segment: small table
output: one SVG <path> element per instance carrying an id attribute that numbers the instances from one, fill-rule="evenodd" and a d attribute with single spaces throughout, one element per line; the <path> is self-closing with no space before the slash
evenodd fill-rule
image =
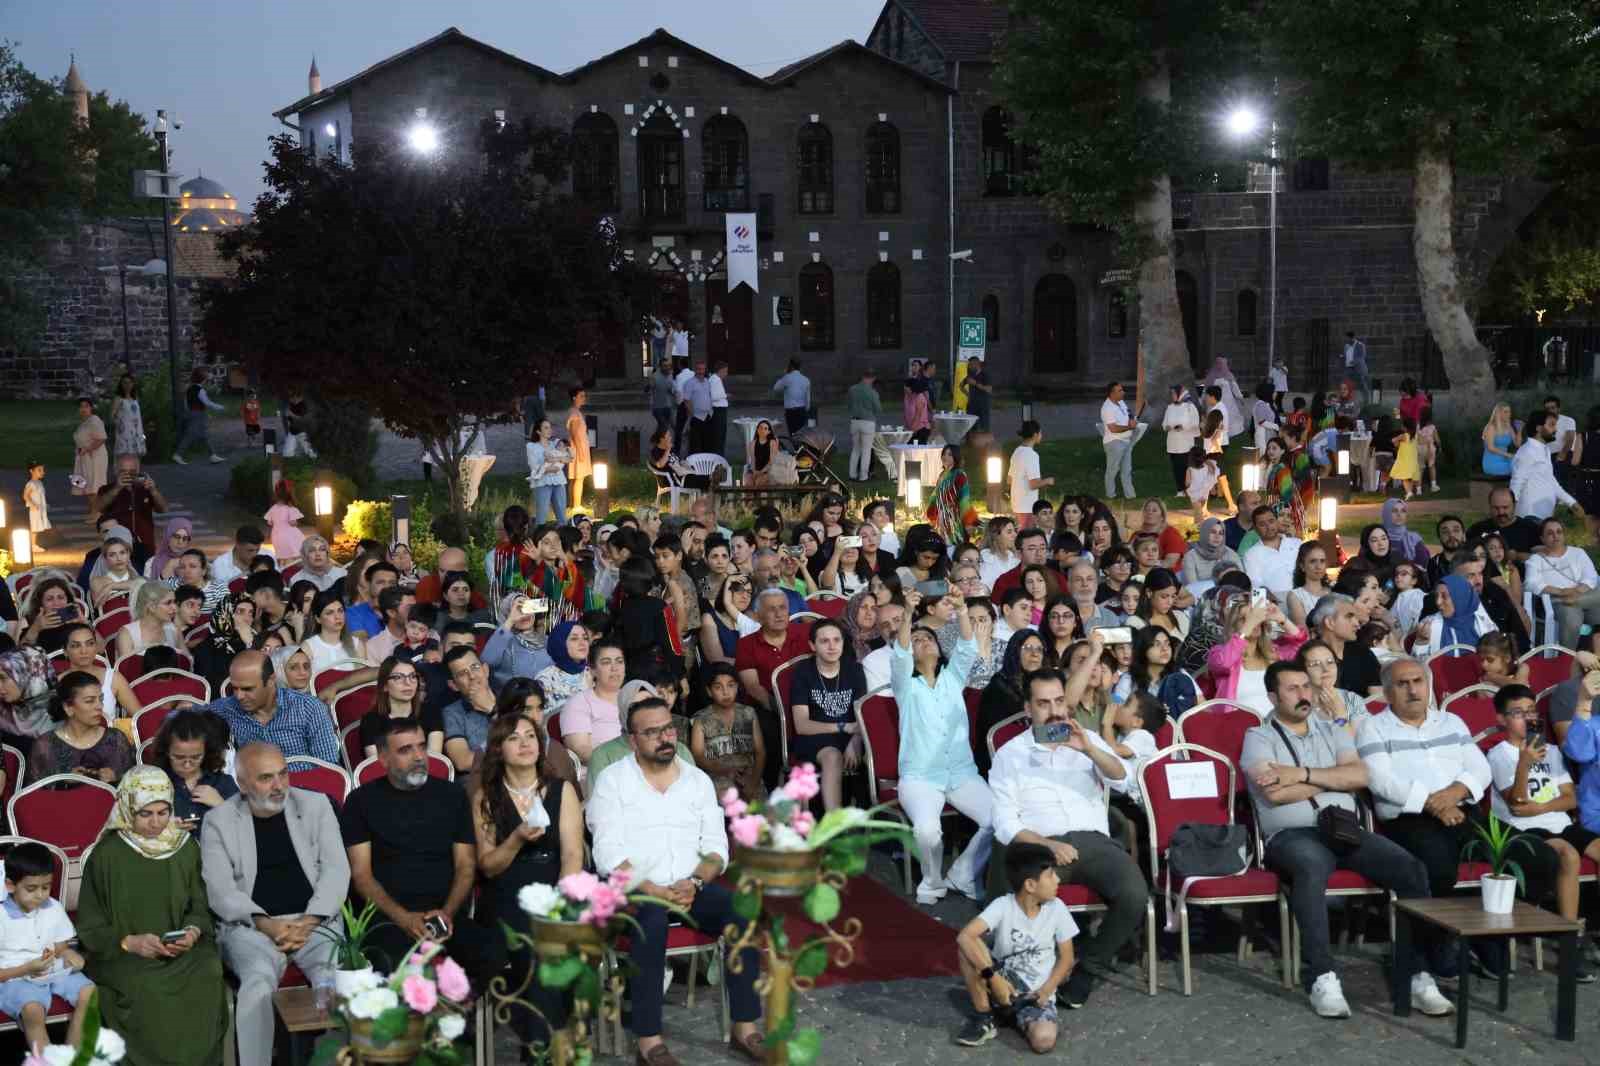
<path id="1" fill-rule="evenodd" d="M 884 467 L 888 476 L 895 477 L 896 471 L 892 455 L 889 449 L 895 446 L 906 444 L 915 433 L 900 426 L 889 428 L 879 426 L 876 432 L 873 447 L 873 454 Z"/>
<path id="2" fill-rule="evenodd" d="M 334 1021 L 326 1011 L 321 1010 L 316 1006 L 314 988 L 302 986 L 276 989 L 273 999 L 278 1015 L 289 1035 L 290 1062 L 297 1066 L 304 1061 L 299 1048 L 298 1034 L 321 1032 L 333 1027 Z"/>
<path id="3" fill-rule="evenodd" d="M 773 436 L 777 437 L 779 433 L 778 426 L 786 425 L 780 415 L 777 419 L 758 417 L 742 417 L 733 420 L 733 424 L 739 427 L 743 432 L 746 451 L 754 438 L 757 425 L 764 420 L 773 427 Z"/>
<path id="4" fill-rule="evenodd" d="M 933 425 L 946 442 L 959 446 L 966 435 L 976 424 L 978 420 L 977 416 L 956 411 L 936 412 L 932 418 Z"/>
<path id="5" fill-rule="evenodd" d="M 900 497 L 904 497 L 906 491 L 907 469 L 908 462 L 919 462 L 921 466 L 921 479 L 924 492 L 936 481 L 941 471 L 940 455 L 944 445 L 942 441 L 936 444 L 930 443 L 925 445 L 907 444 L 890 445 L 890 451 L 897 459 L 897 492 Z"/>
<path id="6" fill-rule="evenodd" d="M 1411 956 L 1414 922 L 1430 923 L 1459 938 L 1459 992 L 1456 1004 L 1456 1048 L 1465 1047 L 1469 1011 L 1470 941 L 1477 938 L 1549 935 L 1559 937 L 1559 951 L 1556 1026 L 1556 1039 L 1572 1042 L 1575 1038 L 1576 986 L 1580 925 L 1518 899 L 1511 914 L 1491 914 L 1484 911 L 1480 899 L 1474 895 L 1447 898 L 1403 899 L 1394 902 L 1396 929 L 1391 977 L 1394 1014 L 1402 1018 L 1410 1014 L 1410 973 L 1404 973 L 1399 959 Z M 1505 1011 L 1508 1005 L 1508 970 L 1499 977 L 1498 1010 Z"/>

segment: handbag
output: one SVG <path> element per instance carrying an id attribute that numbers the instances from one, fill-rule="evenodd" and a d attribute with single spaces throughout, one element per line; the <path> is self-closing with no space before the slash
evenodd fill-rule
<path id="1" fill-rule="evenodd" d="M 1316 813 L 1316 826 L 1323 843 L 1336 853 L 1347 851 L 1360 845 L 1362 837 L 1362 828 L 1357 813 L 1341 807 L 1322 807 L 1314 797 L 1307 799 Z M 1301 763 L 1296 748 L 1279 722 L 1274 717 L 1271 724 L 1282 738 L 1296 767 L 1301 767 Z"/>

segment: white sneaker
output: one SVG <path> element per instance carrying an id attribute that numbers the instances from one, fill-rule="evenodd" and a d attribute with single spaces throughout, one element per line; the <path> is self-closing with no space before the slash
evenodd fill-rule
<path id="1" fill-rule="evenodd" d="M 917 885 L 916 892 L 917 902 L 922 905 L 932 905 L 944 898 L 948 891 L 948 887 L 942 882 L 930 882 L 925 879 Z"/>
<path id="2" fill-rule="evenodd" d="M 172 462 L 178 465 L 188 465 L 185 459 L 178 455 L 174 454 L 172 457 Z"/>
<path id="3" fill-rule="evenodd" d="M 219 455 L 213 454 L 209 457 L 209 461 L 214 464 L 226 462 L 226 459 Z"/>
<path id="4" fill-rule="evenodd" d="M 1432 976 L 1424 971 L 1414 975 L 1411 981 L 1411 1003 L 1413 1008 L 1425 1015 L 1439 1017 L 1454 1013 L 1455 1007 L 1439 990 Z"/>
<path id="5" fill-rule="evenodd" d="M 1330 970 L 1317 977 L 1310 990 L 1309 995 L 1312 1007 L 1318 1016 L 1326 1018 L 1349 1018 L 1352 1012 L 1342 992 L 1342 985 L 1337 975 Z"/>
<path id="6" fill-rule="evenodd" d="M 664 969 L 662 993 L 664 997 L 670 988 L 674 978 L 674 972 L 670 963 Z"/>

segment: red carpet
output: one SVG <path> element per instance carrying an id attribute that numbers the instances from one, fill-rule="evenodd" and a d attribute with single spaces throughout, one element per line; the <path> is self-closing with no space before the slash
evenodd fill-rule
<path id="1" fill-rule="evenodd" d="M 832 966 L 817 981 L 817 987 L 852 983 L 890 981 L 899 979 L 958 975 L 954 929 L 942 924 L 875 879 L 866 875 L 853 878 L 845 888 L 840 916 L 833 925 L 838 929 L 848 917 L 860 918 L 864 930 L 855 943 L 855 957 L 851 966 L 842 969 Z M 796 946 L 821 931 L 804 917 L 796 901 L 794 906 L 784 905 L 785 929 Z"/>

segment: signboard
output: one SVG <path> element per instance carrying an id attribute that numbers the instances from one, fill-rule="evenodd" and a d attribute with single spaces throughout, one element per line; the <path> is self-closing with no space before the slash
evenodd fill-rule
<path id="1" fill-rule="evenodd" d="M 959 321 L 959 358 L 964 361 L 975 357 L 980 359 L 984 358 L 986 345 L 986 319 L 982 317 L 961 317 Z"/>
<path id="2" fill-rule="evenodd" d="M 1104 273 L 1100 279 L 1099 284 L 1103 286 L 1116 285 L 1126 285 L 1132 281 L 1132 269 L 1111 269 Z"/>
<path id="3" fill-rule="evenodd" d="M 757 254 L 756 213 L 726 213 L 725 218 L 727 287 L 730 292 L 740 284 L 748 284 L 753 293 L 759 291 L 757 272 L 758 268 Z"/>

